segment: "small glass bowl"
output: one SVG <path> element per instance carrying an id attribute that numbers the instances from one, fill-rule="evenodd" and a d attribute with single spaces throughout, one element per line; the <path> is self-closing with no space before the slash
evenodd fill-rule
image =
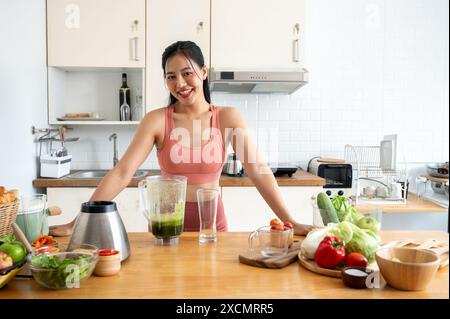
<path id="1" fill-rule="evenodd" d="M 367 284 L 366 281 L 369 275 L 371 275 L 374 271 L 371 269 L 363 267 L 353 266 L 349 266 L 351 267 L 346 267 L 341 270 L 343 283 L 347 286 L 353 288 L 359 289 L 363 289 L 367 288 Z"/>

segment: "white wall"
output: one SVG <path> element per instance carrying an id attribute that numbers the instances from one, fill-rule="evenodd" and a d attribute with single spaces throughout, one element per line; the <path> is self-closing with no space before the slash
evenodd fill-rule
<path id="1" fill-rule="evenodd" d="M 0 142 L 0 184 L 10 188 L 17 188 L 24 194 L 30 194 L 34 192 L 31 182 L 37 175 L 36 152 L 36 145 L 31 130 L 31 125 L 47 127 L 46 83 L 47 79 L 46 66 L 46 36 L 45 13 L 45 0 L 0 0 Z"/>

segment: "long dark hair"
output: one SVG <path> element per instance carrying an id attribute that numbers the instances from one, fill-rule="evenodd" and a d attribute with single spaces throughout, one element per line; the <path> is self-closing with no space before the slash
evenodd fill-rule
<path id="1" fill-rule="evenodd" d="M 194 42 L 190 41 L 177 41 L 166 48 L 162 56 L 162 66 L 165 77 L 166 74 L 165 67 L 167 60 L 178 53 L 183 54 L 188 60 L 193 68 L 191 60 L 192 60 L 201 68 L 205 65 L 204 58 L 201 50 Z M 207 76 L 203 82 L 203 89 L 205 100 L 209 103 L 211 103 L 210 93 Z M 178 100 L 170 93 L 170 99 L 169 103 L 172 104 L 176 103 Z"/>

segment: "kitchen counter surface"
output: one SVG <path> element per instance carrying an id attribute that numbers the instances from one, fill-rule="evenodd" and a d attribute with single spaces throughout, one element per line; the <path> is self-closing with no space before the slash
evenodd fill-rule
<path id="1" fill-rule="evenodd" d="M 410 212 L 447 212 L 447 209 L 432 202 L 424 198 L 418 199 L 415 194 L 410 193 L 406 204 L 382 205 L 383 212 L 387 213 Z M 59 179 L 43 178 L 34 179 L 33 184 L 34 187 L 97 187 L 101 179 L 73 179 L 64 177 Z M 276 177 L 279 186 L 322 186 L 326 184 L 323 178 L 313 175 L 302 170 L 298 170 L 292 177 L 284 176 Z M 220 179 L 220 187 L 250 187 L 255 186 L 248 176 L 236 177 L 222 175 Z M 357 211 L 366 212 L 376 210 L 377 206 L 368 204 L 356 205 Z M 127 187 L 137 187 L 142 178 L 138 179 L 133 179 Z M 148 176 L 160 175 L 160 170 L 149 170 Z M 71 173 L 77 172 L 73 170 Z"/>
<path id="2" fill-rule="evenodd" d="M 382 209 L 383 213 L 412 213 L 410 212 L 419 213 L 425 213 L 430 212 L 434 213 L 436 212 L 447 213 L 448 209 L 434 203 L 426 199 L 422 198 L 418 198 L 416 194 L 412 193 L 408 193 L 408 198 L 405 204 L 399 204 L 379 205 L 379 206 L 371 204 L 362 204 L 354 205 L 358 212 L 363 212 L 376 211 L 378 206 Z"/>
<path id="3" fill-rule="evenodd" d="M 64 177 L 56 179 L 48 178 L 38 178 L 33 181 L 33 186 L 36 187 L 97 187 L 101 179 L 75 179 Z M 301 170 L 298 170 L 292 177 L 284 176 L 276 177 L 279 186 L 321 186 L 325 185 L 325 179 Z M 220 186 L 224 187 L 231 186 L 254 186 L 254 185 L 250 178 L 246 176 L 238 177 L 223 175 L 220 179 Z M 143 179 L 132 179 L 128 186 L 129 187 L 137 187 L 138 183 Z M 160 170 L 149 170 L 148 176 L 158 175 L 161 173 Z M 73 173 L 80 170 L 75 170 L 70 172 Z"/>
<path id="4" fill-rule="evenodd" d="M 239 253 L 247 248 L 248 233 L 218 233 L 218 243 L 199 246 L 197 233 L 183 233 L 178 246 L 154 246 L 151 233 L 129 233 L 132 254 L 127 261 L 123 262 L 121 271 L 118 275 L 107 277 L 90 277 L 79 289 L 49 290 L 39 286 L 33 279 L 14 278 L 0 292 L 1 298 L 28 298 L 32 299 L 43 298 L 80 298 L 84 299 L 107 298 L 164 298 L 171 299 L 202 298 L 211 299 L 220 298 L 224 299 L 233 298 L 336 298 L 340 299 L 359 298 L 449 298 L 449 271 L 447 267 L 439 271 L 426 291 L 411 292 L 397 290 L 387 286 L 380 289 L 357 290 L 346 287 L 340 279 L 318 275 L 307 270 L 296 262 L 282 269 L 270 269 L 253 267 L 239 263 L 238 258 Z M 448 241 L 448 234 L 443 232 L 403 232 L 382 232 L 381 236 L 384 242 L 409 238 L 419 240 L 429 239 L 433 238 Z M 60 243 L 68 242 L 69 237 L 58 239 Z"/>

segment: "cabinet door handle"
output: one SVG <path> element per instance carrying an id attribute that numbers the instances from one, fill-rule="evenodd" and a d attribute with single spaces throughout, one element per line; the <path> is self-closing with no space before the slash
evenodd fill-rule
<path id="1" fill-rule="evenodd" d="M 138 50 L 138 42 L 139 38 L 138 37 L 134 37 L 131 39 L 132 53 L 132 60 L 137 61 L 139 61 Z"/>
<path id="2" fill-rule="evenodd" d="M 203 21 L 200 21 L 197 26 L 197 32 L 199 32 L 203 31 L 203 25 L 204 25 Z"/>
<path id="3" fill-rule="evenodd" d="M 299 42 L 300 24 L 298 23 L 297 22 L 294 26 L 293 31 L 295 39 L 294 41 L 293 39 L 293 62 L 299 62 L 300 58 L 299 47 Z"/>
<path id="4" fill-rule="evenodd" d="M 132 31 L 136 32 L 138 28 L 138 24 L 139 22 L 138 20 L 134 20 L 133 23 L 132 27 Z"/>
<path id="5" fill-rule="evenodd" d="M 295 39 L 294 41 L 293 39 L 293 62 L 299 62 L 299 39 Z"/>

